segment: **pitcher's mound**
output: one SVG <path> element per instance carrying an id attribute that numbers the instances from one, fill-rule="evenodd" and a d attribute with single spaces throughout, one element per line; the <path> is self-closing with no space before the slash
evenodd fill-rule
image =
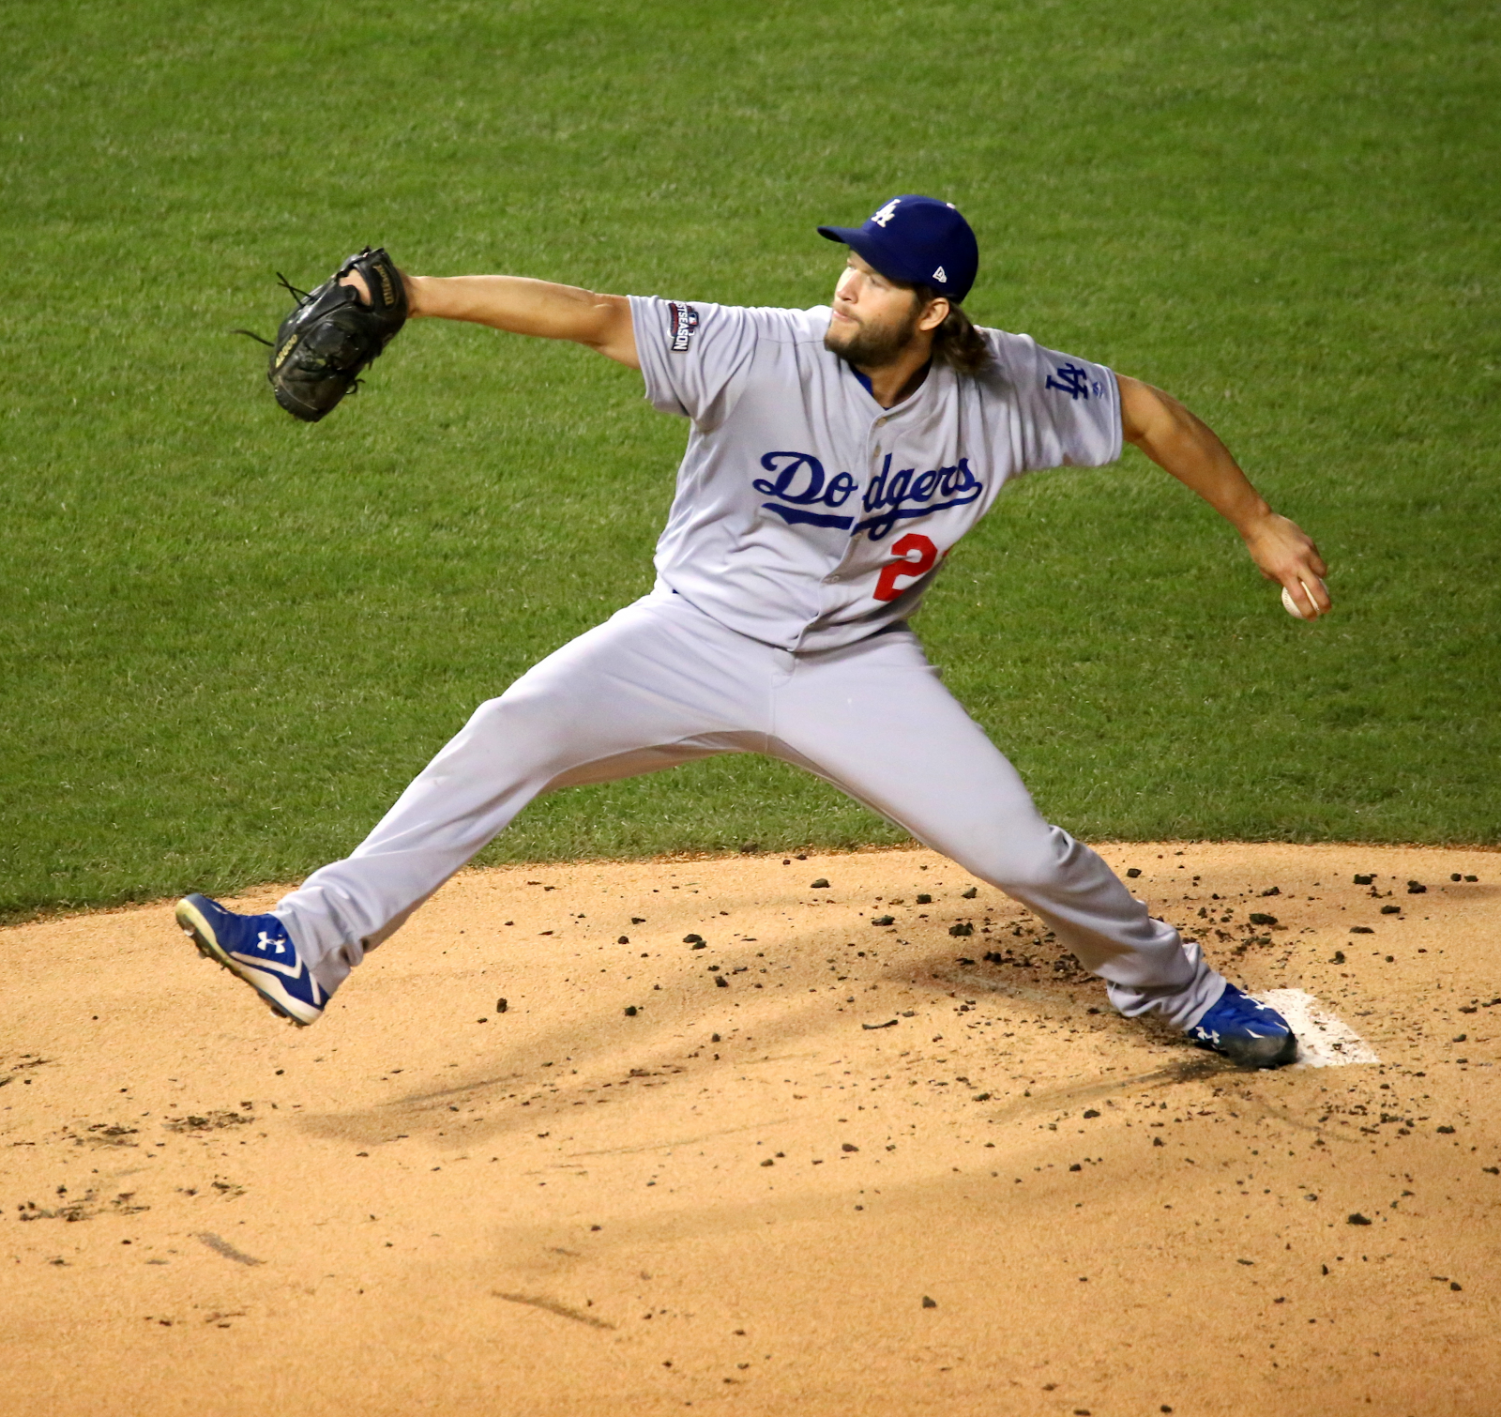
<path id="1" fill-rule="evenodd" d="M 199 960 L 163 905 L 3 930 L 7 1015 L 0 1061 L 0 1392 L 8 1415 L 609 1417 L 709 1411 L 768 1417 L 1049 1414 L 1491 1414 L 1501 1376 L 1494 1235 L 1501 1218 L 1501 1136 L 1492 1095 L 1501 1029 L 1501 858 L 1494 853 L 1370 847 L 1136 844 L 1103 851 L 1153 909 L 1196 937 L 1232 980 L 1281 1004 L 1304 1028 L 1306 1065 L 1248 1075 L 1162 1031 L 1124 1020 L 1028 914 L 941 858 L 919 851 L 496 869 L 457 877 L 351 979 L 320 1023 L 300 1032 L 277 1022 L 246 986 Z"/>

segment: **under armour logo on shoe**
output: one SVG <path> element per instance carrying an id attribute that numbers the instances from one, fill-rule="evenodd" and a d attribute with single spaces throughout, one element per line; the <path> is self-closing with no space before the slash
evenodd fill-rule
<path id="1" fill-rule="evenodd" d="M 259 931 L 257 942 L 257 947 L 261 949 L 274 949 L 278 954 L 285 953 L 285 940 L 272 938 L 266 930 Z"/>

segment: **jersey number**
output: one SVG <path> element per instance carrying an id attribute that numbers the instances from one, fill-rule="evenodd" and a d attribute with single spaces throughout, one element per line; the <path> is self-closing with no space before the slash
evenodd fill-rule
<path id="1" fill-rule="evenodd" d="M 899 558 L 882 567 L 873 596 L 878 601 L 888 602 L 896 599 L 906 587 L 897 587 L 898 579 L 916 579 L 931 570 L 938 558 L 937 548 L 929 538 L 917 533 L 908 533 L 892 544 L 892 551 Z"/>

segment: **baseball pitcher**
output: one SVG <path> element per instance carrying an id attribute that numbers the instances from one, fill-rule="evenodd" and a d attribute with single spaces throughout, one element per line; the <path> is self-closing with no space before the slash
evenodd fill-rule
<path id="1" fill-rule="evenodd" d="M 884 203 L 860 228 L 819 227 L 848 254 L 830 305 L 799 310 L 608 295 L 521 277 L 407 277 L 381 251 L 361 253 L 294 310 L 271 351 L 271 381 L 284 408 L 308 420 L 323 416 L 408 318 L 445 318 L 582 344 L 642 374 L 647 400 L 690 425 L 671 510 L 656 550 L 654 590 L 550 656 L 474 713 L 348 858 L 319 869 L 267 914 L 242 917 L 195 893 L 180 903 L 177 920 L 203 953 L 252 985 L 277 1013 L 309 1025 L 364 957 L 541 792 L 651 772 L 725 752 L 761 752 L 814 772 L 1032 910 L 1105 986 L 1112 1004 L 1126 1017 L 1154 1016 L 1247 1067 L 1276 1067 L 1296 1057 L 1297 1042 L 1284 1019 L 1230 985 L 1176 929 L 1149 914 L 1096 853 L 1041 817 L 1015 769 L 943 686 L 908 623 L 952 547 L 985 515 L 1006 482 L 1034 469 L 1110 464 L 1129 441 L 1231 521 L 1263 575 L 1281 584 L 1306 619 L 1329 611 L 1325 565 L 1310 538 L 1263 501 L 1216 435 L 1170 395 L 1089 360 L 1043 347 L 1027 336 L 973 326 L 961 307 L 978 271 L 974 232 L 951 203 L 907 194 Z"/>

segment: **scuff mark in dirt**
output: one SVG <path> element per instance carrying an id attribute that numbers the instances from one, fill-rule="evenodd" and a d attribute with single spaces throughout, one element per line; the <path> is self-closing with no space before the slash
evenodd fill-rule
<path id="1" fill-rule="evenodd" d="M 224 1257 L 242 1265 L 255 1266 L 267 1263 L 267 1261 L 251 1256 L 237 1249 L 217 1235 L 210 1232 L 198 1232 L 194 1237 L 209 1248 Z"/>
<path id="2" fill-rule="evenodd" d="M 88 1220 L 100 1214 L 129 1215 L 148 1211 L 150 1206 L 133 1204 L 135 1192 L 120 1193 L 108 1202 L 101 1201 L 95 1190 L 89 1190 L 81 1197 L 50 1208 L 40 1207 L 29 1201 L 20 1206 L 17 1218 L 24 1222 L 51 1219 L 58 1219 L 70 1223 Z"/>
<path id="3" fill-rule="evenodd" d="M 492 1290 L 493 1296 L 510 1302 L 539 1309 L 560 1316 L 596 1329 L 613 1331 L 616 1326 L 606 1321 L 544 1296 L 536 1296 Z"/>
<path id="4" fill-rule="evenodd" d="M 164 1125 L 167 1131 L 182 1134 L 225 1129 L 250 1123 L 254 1118 L 236 1111 L 220 1110 L 201 1115 L 189 1115 L 168 1120 Z"/>

